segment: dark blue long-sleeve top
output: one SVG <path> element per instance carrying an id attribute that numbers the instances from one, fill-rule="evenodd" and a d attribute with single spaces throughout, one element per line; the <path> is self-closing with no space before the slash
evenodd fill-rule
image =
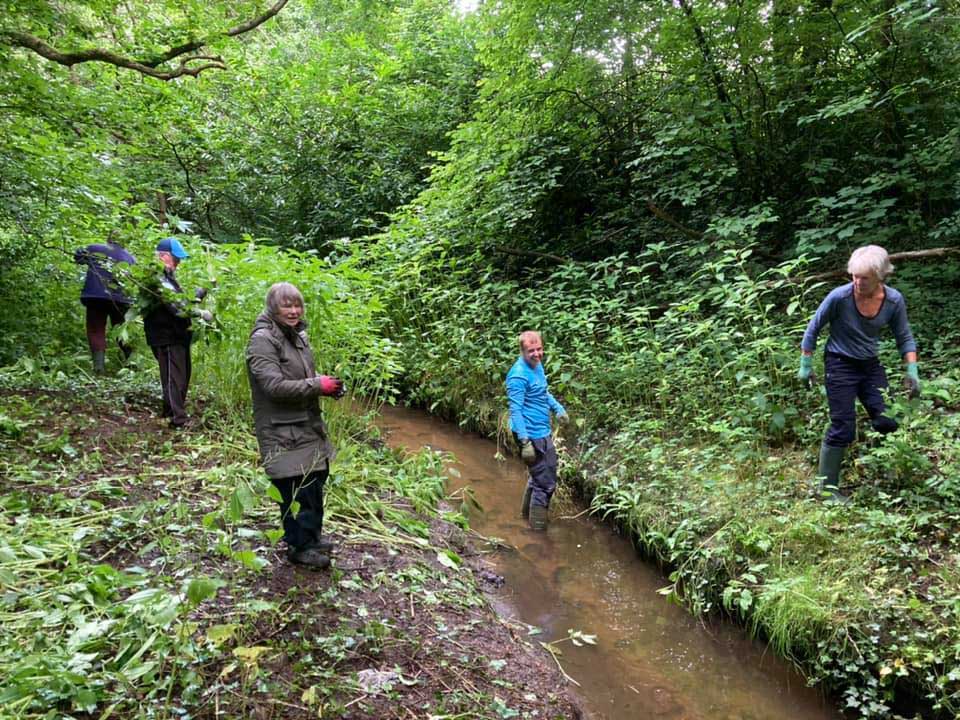
<path id="1" fill-rule="evenodd" d="M 89 245 L 75 253 L 75 262 L 88 265 L 84 286 L 81 292 L 81 301 L 90 299 L 103 300 L 109 300 L 121 304 L 131 304 L 131 299 L 124 295 L 120 285 L 109 268 L 114 264 L 119 263 L 135 264 L 135 258 L 122 247 L 114 243 Z"/>
<path id="2" fill-rule="evenodd" d="M 547 379 L 541 362 L 531 368 L 521 355 L 508 372 L 505 382 L 509 406 L 511 430 L 521 439 L 536 439 L 549 436 L 551 431 L 550 416 L 551 411 L 557 415 L 565 414 L 564 407 L 549 393 Z"/>
<path id="3" fill-rule="evenodd" d="M 906 303 L 901 293 L 892 287 L 884 286 L 885 297 L 878 313 L 870 319 L 861 314 L 856 306 L 852 282 L 836 288 L 828 294 L 808 324 L 801 343 L 802 350 L 812 353 L 816 347 L 818 336 L 823 326 L 829 324 L 829 338 L 824 350 L 856 359 L 866 359 L 876 357 L 879 332 L 885 327 L 889 327 L 893 333 L 901 356 L 909 352 L 916 352 L 916 344 L 907 318 Z"/>

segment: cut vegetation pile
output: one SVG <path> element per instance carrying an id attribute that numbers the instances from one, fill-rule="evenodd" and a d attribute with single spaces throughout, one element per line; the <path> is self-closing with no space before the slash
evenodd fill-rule
<path id="1" fill-rule="evenodd" d="M 459 515 L 442 511 L 443 476 L 440 458 L 433 454 L 401 455 L 374 439 L 361 418 L 341 414 L 332 420 L 341 452 L 328 489 L 328 531 L 337 545 L 332 570 L 320 573 L 288 565 L 277 542 L 277 509 L 255 464 L 255 443 L 242 424 L 232 425 L 208 410 L 195 431 L 175 434 L 147 407 L 154 402 L 140 389 L 117 382 L 108 385 L 76 384 L 54 390 L 7 387 L 0 391 L 0 474 L 0 624 L 0 704 L 6 717 L 498 718 L 567 718 L 580 716 L 547 658 L 519 639 L 527 633 L 494 618 L 467 565 L 479 563 Z"/>

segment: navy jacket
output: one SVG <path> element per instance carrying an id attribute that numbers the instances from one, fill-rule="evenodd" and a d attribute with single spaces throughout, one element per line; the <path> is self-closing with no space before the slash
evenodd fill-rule
<path id="1" fill-rule="evenodd" d="M 148 345 L 152 347 L 171 345 L 190 345 L 192 339 L 191 320 L 185 303 L 163 303 L 157 296 L 153 296 L 148 308 L 143 317 L 144 329 Z M 184 292 L 173 274 L 165 271 L 159 279 L 160 285 L 177 294 Z"/>
<path id="2" fill-rule="evenodd" d="M 120 263 L 135 264 L 135 258 L 122 247 L 113 243 L 107 244 L 92 244 L 75 252 L 74 259 L 78 264 L 84 264 L 88 266 L 84 286 L 81 292 L 81 303 L 91 299 L 100 300 L 109 300 L 119 304 L 131 304 L 131 299 L 124 295 L 121 287 L 110 269 L 113 264 Z"/>

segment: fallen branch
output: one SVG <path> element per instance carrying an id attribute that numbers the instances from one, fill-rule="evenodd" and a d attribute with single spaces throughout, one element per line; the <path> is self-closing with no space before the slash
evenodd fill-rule
<path id="1" fill-rule="evenodd" d="M 913 251 L 907 251 L 890 254 L 889 257 L 890 261 L 895 263 L 922 259 L 943 257 L 960 254 L 960 247 L 944 247 L 925 250 Z M 840 277 L 846 277 L 847 273 L 845 269 L 839 269 L 833 271 L 795 278 L 792 282 L 812 282 Z"/>
<path id="2" fill-rule="evenodd" d="M 660 219 L 672 227 L 678 230 L 690 238 L 698 240 L 703 239 L 704 235 L 703 233 L 687 227 L 675 219 L 671 215 L 648 199 L 646 202 L 647 209 L 656 217 Z"/>
<path id="3" fill-rule="evenodd" d="M 523 250 L 501 246 L 493 248 L 493 251 L 521 257 L 532 257 L 540 259 L 545 259 L 560 264 L 575 263 L 575 260 L 549 253 L 527 250 Z"/>

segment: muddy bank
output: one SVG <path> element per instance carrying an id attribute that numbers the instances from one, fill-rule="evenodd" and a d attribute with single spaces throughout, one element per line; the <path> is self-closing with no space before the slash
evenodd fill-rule
<path id="1" fill-rule="evenodd" d="M 520 626 L 499 620 L 476 586 L 500 581 L 494 572 L 483 571 L 477 580 L 469 565 L 482 569 L 467 535 L 453 524 L 414 509 L 423 506 L 418 492 L 436 481 L 430 460 L 404 459 L 388 449 L 341 443 L 341 462 L 329 489 L 326 530 L 336 545 L 331 571 L 316 572 L 289 565 L 271 538 L 278 519 L 259 473 L 249 464 L 256 451 L 243 422 L 231 423 L 209 411 L 191 433 L 174 433 L 157 417 L 152 396 L 118 386 L 76 386 L 64 392 L 9 388 L 0 392 L 0 475 L 0 576 L 3 580 L 4 639 L 0 647 L 0 694 L 25 719 L 55 711 L 82 717 L 138 717 L 147 711 L 196 717 L 313 718 L 420 718 L 428 716 L 575 718 L 581 713 L 549 658 L 535 651 Z M 84 674 L 65 683 L 56 679 L 58 660 L 66 667 L 83 651 Z"/>

